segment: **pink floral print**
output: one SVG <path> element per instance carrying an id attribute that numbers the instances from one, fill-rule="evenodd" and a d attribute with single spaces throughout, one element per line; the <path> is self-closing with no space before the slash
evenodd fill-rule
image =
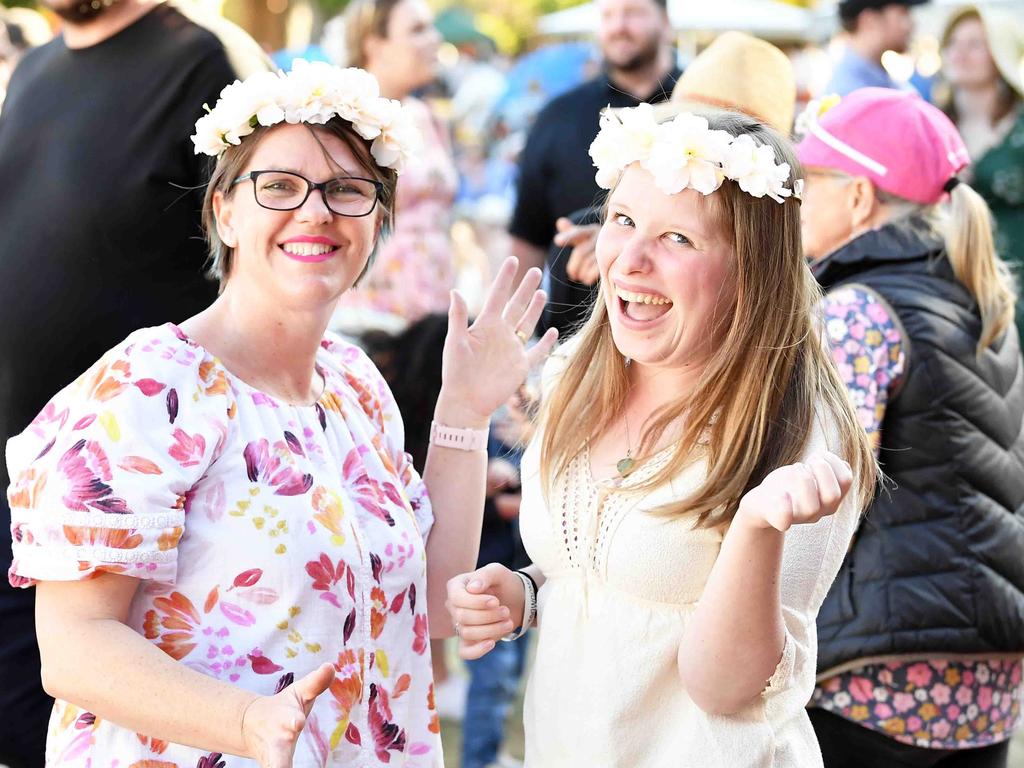
<path id="1" fill-rule="evenodd" d="M 823 312 L 835 362 L 855 407 L 861 424 L 867 432 L 876 451 L 880 443 L 880 426 L 893 388 L 904 374 L 905 362 L 904 343 L 896 320 L 877 296 L 860 287 L 843 287 L 835 290 L 827 295 L 823 303 Z"/>
<path id="2" fill-rule="evenodd" d="M 295 767 L 396 765 L 427 768 L 441 764 L 438 720 L 433 704 L 426 607 L 417 597 L 425 587 L 424 543 L 433 519 L 425 487 L 404 452 L 401 420 L 384 381 L 358 348 L 325 338 L 316 360 L 326 380 L 325 394 L 311 407 L 290 406 L 248 386 L 171 324 L 134 333 L 50 402 L 23 434 L 9 441 L 14 561 L 8 578 L 13 586 L 28 586 L 40 580 L 78 580 L 106 571 L 143 579 L 129 611 L 128 625 L 170 657 L 204 674 L 269 696 L 326 661 L 334 664 L 338 677 L 314 707 L 296 750 Z M 114 764 L 139 768 L 239 768 L 253 761 L 174 744 L 133 732 L 59 699 L 50 721 L 46 763 L 77 768 Z"/>
<path id="3" fill-rule="evenodd" d="M 949 661 L 933 659 L 914 662 L 895 662 L 871 665 L 833 677 L 819 685 L 814 694 L 813 704 L 907 744 L 936 749 L 960 749 L 984 746 L 1010 738 L 1021 722 L 1022 681 L 1022 660 Z"/>
<path id="4" fill-rule="evenodd" d="M 369 271 L 360 284 L 342 297 L 336 317 L 342 327 L 352 328 L 360 324 L 355 318 L 361 318 L 372 325 L 371 315 L 377 313 L 398 317 L 411 323 L 430 313 L 446 313 L 449 305 L 449 292 L 455 283 L 452 242 L 449 232 L 451 207 L 457 190 L 458 178 L 446 136 L 426 104 L 414 98 L 403 101 L 428 146 L 407 162 L 397 194 L 395 232 L 384 242 Z"/>

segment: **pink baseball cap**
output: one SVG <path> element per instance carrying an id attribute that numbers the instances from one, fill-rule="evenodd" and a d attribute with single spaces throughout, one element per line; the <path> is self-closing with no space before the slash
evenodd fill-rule
<path id="1" fill-rule="evenodd" d="M 863 88 L 852 92 L 819 117 L 809 114 L 803 122 L 806 135 L 796 148 L 799 160 L 806 167 L 822 167 L 842 171 L 851 175 L 868 177 L 879 189 L 901 198 L 923 204 L 937 203 L 956 184 L 955 175 L 971 162 L 966 147 L 954 124 L 943 112 L 913 93 L 886 88 Z"/>

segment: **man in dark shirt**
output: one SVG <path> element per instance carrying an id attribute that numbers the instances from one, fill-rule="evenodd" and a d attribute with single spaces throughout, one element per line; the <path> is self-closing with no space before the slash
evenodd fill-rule
<path id="1" fill-rule="evenodd" d="M 516 206 L 510 226 L 513 254 L 520 259 L 520 273 L 532 266 L 542 266 L 557 230 L 567 230 L 557 245 L 574 245 L 571 224 L 566 220 L 556 225 L 560 218 L 591 207 L 601 199 L 588 149 L 598 132 L 600 111 L 607 106 L 616 108 L 637 106 L 641 101 L 656 102 L 667 100 L 679 75 L 670 45 L 672 33 L 665 0 L 598 0 L 600 15 L 597 38 L 604 60 L 604 73 L 553 100 L 538 115 L 520 159 Z M 563 339 L 588 312 L 592 288 L 570 279 L 566 273 L 567 253 L 555 250 L 548 258 L 549 299 L 545 312 L 545 325 L 558 327 Z"/>
<path id="2" fill-rule="evenodd" d="M 189 137 L 205 103 L 213 104 L 225 84 L 266 65 L 256 43 L 221 19 L 211 20 L 212 32 L 184 14 L 194 12 L 147 0 L 46 0 L 46 5 L 64 19 L 62 36 L 24 55 L 12 76 L 0 120 L 0 361 L 0 445 L 25 429 L 48 400 L 133 329 L 169 321 L 180 321 L 209 305 L 216 288 L 201 275 L 206 253 L 199 222 L 207 158 L 195 156 Z M 13 768 L 41 767 L 51 700 L 42 692 L 33 618 L 34 589 L 12 589 L 3 578 L 0 589 L 0 761 Z M 0 462 L 2 530 L 9 530 L 7 463 Z M 10 565 L 10 543 L 0 548 L 4 573 Z"/>

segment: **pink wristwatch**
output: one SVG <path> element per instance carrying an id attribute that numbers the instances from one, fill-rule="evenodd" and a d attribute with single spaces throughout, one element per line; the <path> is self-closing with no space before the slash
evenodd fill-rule
<path id="1" fill-rule="evenodd" d="M 468 451 L 486 450 L 489 430 L 485 429 L 459 428 L 451 427 L 432 421 L 430 435 L 430 443 L 442 447 Z"/>

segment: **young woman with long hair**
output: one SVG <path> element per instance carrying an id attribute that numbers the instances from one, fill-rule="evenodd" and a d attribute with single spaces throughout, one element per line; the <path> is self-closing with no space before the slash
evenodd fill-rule
<path id="1" fill-rule="evenodd" d="M 585 327 L 547 364 L 543 417 L 523 461 L 522 535 L 534 564 L 520 575 L 493 564 L 449 581 L 449 606 L 467 658 L 485 653 L 507 633 L 537 623 L 541 630 L 525 708 L 527 766 L 808 766 L 821 761 L 804 706 L 813 688 L 815 648 L 814 619 L 874 485 L 875 463 L 825 345 L 816 315 L 820 294 L 803 258 L 800 240 L 800 167 L 783 137 L 753 118 L 725 112 L 681 113 L 659 123 L 644 106 L 605 117 L 592 149 L 600 183 L 611 190 L 596 248 L 601 277 L 599 298 Z M 532 603 L 539 586 L 539 618 Z M 501 609 L 485 606 L 496 595 Z"/>

